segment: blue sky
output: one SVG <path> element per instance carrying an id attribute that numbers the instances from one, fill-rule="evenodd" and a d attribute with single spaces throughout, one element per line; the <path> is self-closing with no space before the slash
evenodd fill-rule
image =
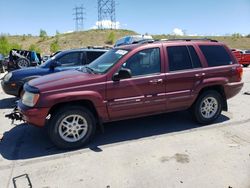
<path id="1" fill-rule="evenodd" d="M 120 24 L 120 28 L 125 29 L 130 29 L 142 34 L 146 33 L 153 34 L 164 34 L 173 33 L 174 28 L 176 32 L 184 32 L 191 35 L 222 35 L 235 33 L 250 34 L 250 0 L 154 0 L 150 1 L 144 0 L 116 0 L 116 19 Z M 74 30 L 75 26 L 73 18 L 73 8 L 77 5 L 85 4 L 86 12 L 86 18 L 83 29 L 87 30 L 95 26 L 97 19 L 97 0 L 43 0 L 39 1 L 31 0 L 0 0 L 0 33 L 19 34 L 27 34 L 38 35 L 40 29 L 46 30 L 49 35 L 54 35 L 57 29 L 61 33 Z"/>

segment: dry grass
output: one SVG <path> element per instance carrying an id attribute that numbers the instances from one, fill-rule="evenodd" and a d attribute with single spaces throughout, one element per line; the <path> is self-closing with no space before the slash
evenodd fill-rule
<path id="1" fill-rule="evenodd" d="M 68 49 L 85 47 L 90 46 L 102 46 L 107 45 L 106 42 L 108 37 L 111 32 L 114 32 L 115 36 L 115 40 L 116 40 L 126 35 L 136 34 L 136 32 L 128 30 L 89 30 L 87 31 L 70 33 L 66 34 L 61 34 L 57 36 L 61 50 Z M 42 41 L 40 37 L 25 36 L 8 36 L 9 41 L 12 43 L 17 43 L 21 45 L 23 49 L 28 49 L 31 44 L 35 44 L 39 48 L 40 48 L 43 53 L 42 54 L 50 54 L 50 45 L 57 37 L 48 37 L 46 40 Z M 214 39 L 225 43 L 231 48 L 246 49 L 250 49 L 250 38 L 243 37 L 239 38 L 230 37 L 230 36 L 211 37 L 207 37 L 208 38 Z M 175 36 L 165 35 L 154 35 L 153 37 L 156 39 L 168 38 L 172 38 Z M 195 38 L 204 38 L 206 37 L 192 37 Z M 183 38 L 190 38 L 189 36 Z"/>

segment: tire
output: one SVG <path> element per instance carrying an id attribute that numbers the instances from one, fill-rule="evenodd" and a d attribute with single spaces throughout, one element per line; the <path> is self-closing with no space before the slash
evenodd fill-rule
<path id="1" fill-rule="evenodd" d="M 74 149 L 79 148 L 83 146 L 88 143 L 93 136 L 95 132 L 96 128 L 96 124 L 95 119 L 92 113 L 87 109 L 83 107 L 79 106 L 64 106 L 58 111 L 51 115 L 51 118 L 49 122 L 48 129 L 48 133 L 51 140 L 58 148 L 65 149 Z"/>
<path id="2" fill-rule="evenodd" d="M 16 62 L 17 67 L 21 69 L 24 68 L 26 68 L 30 66 L 30 61 L 26 58 L 19 58 Z"/>
<path id="3" fill-rule="evenodd" d="M 0 72 L 0 73 L 4 73 L 5 71 L 5 69 L 3 65 L 1 65 Z"/>
<path id="4" fill-rule="evenodd" d="M 216 91 L 212 90 L 208 90 L 199 95 L 198 99 L 196 101 L 193 106 L 192 111 L 194 117 L 197 122 L 201 124 L 209 124 L 213 122 L 221 115 L 222 109 L 223 100 L 221 95 Z"/>
<path id="5" fill-rule="evenodd" d="M 250 65 L 248 64 L 243 64 L 243 67 L 248 67 Z"/>

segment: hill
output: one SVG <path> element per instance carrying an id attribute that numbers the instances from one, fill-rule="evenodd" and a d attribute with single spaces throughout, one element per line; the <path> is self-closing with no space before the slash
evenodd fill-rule
<path id="1" fill-rule="evenodd" d="M 109 45 L 118 39 L 124 36 L 129 35 L 137 34 L 136 32 L 129 30 L 87 30 L 89 31 L 76 32 L 64 34 L 58 34 L 55 36 L 42 38 L 37 36 L 24 35 L 22 36 L 6 36 L 8 42 L 12 44 L 14 43 L 19 45 L 23 49 L 31 49 L 40 51 L 43 54 L 48 54 L 52 53 L 51 44 L 56 43 L 58 49 L 62 50 L 67 49 L 84 47 L 89 46 L 102 46 Z M 182 36 L 182 38 L 209 38 L 217 40 L 225 43 L 231 48 L 246 49 L 250 49 L 250 37 L 243 37 L 238 35 L 236 36 L 206 36 L 208 37 L 200 36 L 191 37 L 189 36 Z M 156 39 L 163 39 L 179 38 L 181 37 L 170 35 L 152 35 Z"/>

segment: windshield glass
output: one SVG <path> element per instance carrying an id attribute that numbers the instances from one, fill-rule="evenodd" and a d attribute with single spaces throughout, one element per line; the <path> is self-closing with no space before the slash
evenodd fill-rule
<path id="1" fill-rule="evenodd" d="M 94 72 L 97 73 L 105 73 L 118 62 L 119 58 L 120 59 L 128 53 L 128 51 L 127 50 L 117 49 L 112 49 L 104 54 L 94 61 L 87 66 L 88 67 Z"/>

